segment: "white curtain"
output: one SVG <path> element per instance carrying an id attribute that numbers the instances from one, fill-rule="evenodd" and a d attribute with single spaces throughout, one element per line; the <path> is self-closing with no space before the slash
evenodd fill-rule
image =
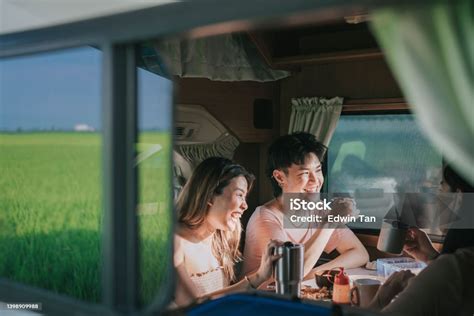
<path id="1" fill-rule="evenodd" d="M 436 3 L 418 8 L 408 7 L 384 8 L 373 12 L 372 29 L 384 52 L 389 65 L 403 91 L 406 98 L 413 108 L 417 119 L 427 136 L 448 161 L 472 184 L 474 183 L 474 51 L 473 2 L 468 0 L 449 3 Z"/>
<path id="2" fill-rule="evenodd" d="M 170 73 L 182 77 L 197 77 L 220 81 L 243 81 L 247 80 L 260 82 L 273 81 L 287 77 L 291 74 L 287 71 L 271 69 L 265 62 L 255 46 L 245 34 L 226 34 L 211 37 L 196 39 L 180 39 L 160 41 L 155 43 L 154 47 L 158 53 L 166 62 Z M 148 69 L 153 69 L 154 64 L 150 62 L 150 58 L 146 58 L 147 53 L 142 53 Z M 150 49 L 147 54 L 150 55 Z"/>
<path id="3" fill-rule="evenodd" d="M 235 150 L 238 146 L 239 142 L 236 137 L 230 134 L 227 134 L 222 137 L 218 139 L 213 143 L 209 144 L 203 144 L 181 145 L 177 146 L 176 151 L 190 163 L 193 169 L 201 162 L 207 158 L 215 156 L 224 157 L 229 159 L 233 158 Z"/>
<path id="4" fill-rule="evenodd" d="M 289 133 L 298 132 L 308 132 L 314 135 L 322 143 L 327 146 L 328 146 L 338 122 L 342 109 L 343 101 L 342 97 L 325 98 L 319 97 L 306 97 L 302 98 L 295 98 L 291 99 L 292 107 L 289 126 Z"/>

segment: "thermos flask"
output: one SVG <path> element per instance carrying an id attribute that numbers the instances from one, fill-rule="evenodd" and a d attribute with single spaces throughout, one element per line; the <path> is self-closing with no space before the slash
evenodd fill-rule
<path id="1" fill-rule="evenodd" d="M 286 242 L 282 245 L 274 248 L 274 254 L 283 256 L 274 263 L 274 276 L 276 288 L 276 293 L 280 294 L 289 295 L 293 297 L 300 297 L 301 285 L 303 277 L 304 249 L 304 245 L 300 244 L 294 244 L 291 242 Z"/>

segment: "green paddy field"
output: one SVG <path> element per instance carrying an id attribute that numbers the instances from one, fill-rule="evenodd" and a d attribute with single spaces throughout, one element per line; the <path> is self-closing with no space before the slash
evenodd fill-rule
<path id="1" fill-rule="evenodd" d="M 91 302 L 99 302 L 101 298 L 101 236 L 102 214 L 102 139 L 99 133 L 48 132 L 44 133 L 0 133 L 0 277 L 6 278 L 43 288 Z M 137 146 L 138 153 L 153 152 L 139 164 L 139 194 L 140 204 L 137 208 L 140 228 L 141 300 L 145 303 L 150 301 L 166 276 L 165 269 L 171 257 L 168 251 L 171 216 L 169 205 L 171 196 L 169 159 L 170 135 L 163 133 L 146 132 L 141 134 Z M 152 149 L 161 144 L 162 149 L 156 152 Z"/>

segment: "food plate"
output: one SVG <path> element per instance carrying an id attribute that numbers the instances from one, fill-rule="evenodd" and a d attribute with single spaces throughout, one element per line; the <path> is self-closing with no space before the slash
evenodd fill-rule
<path id="1" fill-rule="evenodd" d="M 301 298 L 303 299 L 318 300 L 330 301 L 331 299 L 331 295 L 330 291 L 326 287 L 318 288 L 313 288 L 309 286 L 305 285 L 303 285 L 301 289 Z"/>

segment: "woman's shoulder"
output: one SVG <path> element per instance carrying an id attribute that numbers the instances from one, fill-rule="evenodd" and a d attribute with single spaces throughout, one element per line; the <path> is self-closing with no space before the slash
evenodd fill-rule
<path id="1" fill-rule="evenodd" d="M 187 256 L 193 256 L 197 253 L 202 252 L 202 243 L 195 242 L 191 241 L 189 237 L 178 230 L 174 235 L 174 250 L 175 266 L 177 266 L 185 261 Z"/>
<path id="2" fill-rule="evenodd" d="M 177 247 L 178 248 L 182 249 L 183 245 L 186 241 L 185 234 L 184 235 L 181 229 L 177 228 L 174 234 L 175 252 Z"/>
<path id="3" fill-rule="evenodd" d="M 198 244 L 192 240 L 192 236 L 189 235 L 182 231 L 178 230 L 177 230 L 174 235 L 175 249 L 178 248 L 178 250 L 184 251 L 187 247 L 188 248 L 193 245 Z"/>
<path id="4" fill-rule="evenodd" d="M 180 225 L 178 225 L 176 229 L 174 234 L 175 242 L 179 242 L 181 245 L 185 245 L 191 243 L 195 243 L 195 236 L 192 230 Z"/>

